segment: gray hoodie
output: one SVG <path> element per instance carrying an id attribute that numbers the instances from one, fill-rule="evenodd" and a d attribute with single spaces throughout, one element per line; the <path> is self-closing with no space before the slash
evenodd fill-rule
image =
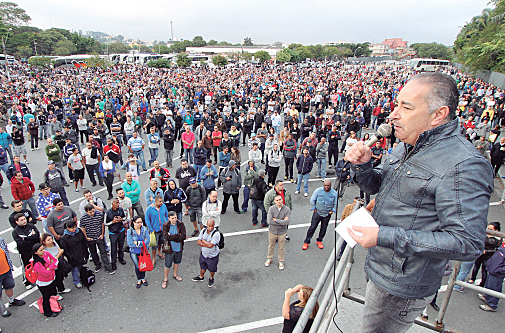
<path id="1" fill-rule="evenodd" d="M 233 160 L 230 160 L 228 167 L 222 170 L 219 176 L 221 181 L 223 184 L 223 193 L 232 194 L 239 193 L 239 190 L 242 185 L 242 181 L 240 173 L 238 169 L 236 168 L 232 170 L 230 169 L 237 163 Z M 230 180 L 226 180 L 229 176 Z"/>

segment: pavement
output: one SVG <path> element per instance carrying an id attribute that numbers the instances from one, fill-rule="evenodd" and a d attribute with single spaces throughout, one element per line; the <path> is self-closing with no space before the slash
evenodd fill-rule
<path id="1" fill-rule="evenodd" d="M 156 268 L 145 276 L 150 285 L 137 290 L 133 265 L 128 257 L 126 266 L 119 265 L 115 275 L 110 276 L 102 270 L 97 274 L 97 281 L 91 288 L 91 292 L 74 287 L 69 276 L 65 281 L 66 287 L 71 287 L 73 292 L 63 295 L 62 304 L 65 308 L 57 318 L 45 319 L 34 305 L 40 294 L 36 288 L 26 291 L 23 286 L 19 270 L 15 270 L 16 284 L 13 295 L 26 301 L 27 305 L 17 308 L 9 308 L 13 316 L 0 319 L 0 326 L 4 332 L 55 331 L 90 332 L 120 331 L 125 332 L 152 331 L 193 332 L 237 332 L 247 330 L 253 332 L 277 332 L 281 330 L 281 309 L 285 290 L 298 284 L 315 285 L 333 247 L 335 236 L 331 225 L 324 240 L 324 249 L 318 249 L 314 241 L 306 252 L 301 248 L 311 217 L 309 198 L 294 194 L 296 184 L 287 183 L 285 187 L 292 193 L 294 209 L 292 222 L 288 233 L 292 240 L 286 244 L 285 267 L 283 271 L 278 270 L 276 253 L 273 264 L 268 268 L 264 266 L 268 244 L 267 229 L 251 225 L 251 206 L 246 214 L 237 215 L 231 209 L 222 217 L 221 230 L 225 235 L 226 245 L 220 256 L 220 261 L 214 288 L 208 288 L 207 282 L 192 282 L 191 278 L 199 273 L 198 257 L 200 250 L 194 238 L 188 238 L 179 272 L 183 279 L 181 283 L 169 277 L 167 290 L 160 289 L 163 278 L 163 264 L 158 257 Z M 446 326 L 464 332 L 496 331 L 502 331 L 505 324 L 503 303 L 496 313 L 482 312 L 478 307 L 481 303 L 473 291 L 465 293 L 453 293 L 445 319 Z M 343 298 L 335 321 L 344 332 L 358 331 L 362 305 Z M 363 268 L 366 250 L 358 246 L 355 251 L 355 263 L 351 274 L 350 286 L 353 293 L 364 295 L 366 284 Z M 28 151 L 29 167 L 36 188 L 42 180 L 42 175 L 47 166 L 44 150 Z M 8 243 L 13 242 L 7 219 L 12 210 L 0 210 L 0 236 Z M 343 209 L 359 192 L 358 186 L 351 186 L 346 190 L 338 210 L 338 219 Z M 503 221 L 505 211 L 502 204 L 493 204 L 489 211 L 489 221 Z M 72 208 L 76 211 L 83 192 L 75 193 L 72 184 L 66 191 Z M 90 188 L 95 194 L 103 199 L 107 197 L 105 187 L 92 187 L 86 178 L 83 185 Z M 7 182 L 3 182 L 3 198 L 8 205 L 12 199 Z M 321 181 L 310 176 L 309 194 L 322 185 Z M 503 190 L 496 181 L 496 189 L 490 203 L 498 202 Z M 139 176 L 143 192 L 149 185 L 147 172 Z M 11 254 L 15 267 L 21 267 L 17 254 Z M 247 148 L 241 146 L 242 163 L 246 162 Z M 437 314 L 429 307 L 428 312 L 430 319 L 434 319 Z M 188 230 L 193 230 L 186 215 L 184 221 Z M 446 293 L 440 291 L 438 305 Z M 175 175 L 175 168 L 169 168 L 170 174 Z M 279 179 L 283 174 L 283 165 L 279 173 Z M 331 332 L 336 331 L 336 327 L 330 325 Z M 174 166 L 179 167 L 179 160 L 175 160 Z M 177 143 L 175 152 L 180 151 Z M 222 200 L 222 190 L 218 198 Z M 146 150 L 146 161 L 149 154 Z"/>

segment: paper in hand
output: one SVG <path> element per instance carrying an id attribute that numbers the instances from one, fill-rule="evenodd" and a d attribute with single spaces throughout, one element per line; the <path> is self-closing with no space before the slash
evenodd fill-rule
<path id="1" fill-rule="evenodd" d="M 356 235 L 361 236 L 364 234 L 353 230 L 351 226 L 374 227 L 378 227 L 378 225 L 373 218 L 366 209 L 367 208 L 363 207 L 358 210 L 343 220 L 336 228 L 337 233 L 353 248 L 357 243 L 349 234 L 347 228 L 350 228 Z"/>

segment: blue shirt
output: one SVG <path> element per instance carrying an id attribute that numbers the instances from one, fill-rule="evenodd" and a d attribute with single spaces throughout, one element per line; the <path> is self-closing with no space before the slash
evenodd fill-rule
<path id="1" fill-rule="evenodd" d="M 311 210 L 317 209 L 317 214 L 323 217 L 327 217 L 330 211 L 336 212 L 335 210 L 338 194 L 333 188 L 328 192 L 324 191 L 324 187 L 320 187 L 315 190 L 310 200 L 311 206 Z"/>
<path id="2" fill-rule="evenodd" d="M 138 152 L 136 151 L 141 151 L 144 144 L 144 142 L 142 138 L 138 137 L 137 138 L 131 137 L 128 141 L 128 145 L 131 149 L 133 151 Z"/>
<path id="3" fill-rule="evenodd" d="M 171 247 L 174 252 L 180 252 L 181 250 L 181 243 L 177 242 L 171 241 Z M 177 230 L 177 225 L 174 225 L 170 224 L 170 226 L 169 231 L 170 235 L 174 235 L 178 233 Z"/>

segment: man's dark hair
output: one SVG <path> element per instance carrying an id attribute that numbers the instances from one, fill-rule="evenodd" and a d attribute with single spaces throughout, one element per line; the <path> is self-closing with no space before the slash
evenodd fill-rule
<path id="1" fill-rule="evenodd" d="M 154 197 L 154 201 L 161 199 L 163 200 L 163 197 L 161 195 L 157 195 Z"/>
<path id="2" fill-rule="evenodd" d="M 13 209 L 15 205 L 23 201 L 19 200 L 14 200 L 11 202 L 11 206 Z"/>
<path id="3" fill-rule="evenodd" d="M 86 212 L 90 211 L 94 209 L 93 205 L 89 204 L 86 204 L 84 208 Z"/>
<path id="4" fill-rule="evenodd" d="M 459 99 L 459 95 L 456 83 L 454 79 L 448 75 L 436 72 L 437 73 L 421 73 L 412 77 L 410 81 L 417 81 L 422 84 L 430 85 L 430 91 L 424 97 L 428 105 L 429 111 L 431 113 L 435 112 L 439 108 L 446 105 L 449 109 L 449 113 L 447 117 L 448 120 L 453 120 L 456 116 L 456 111 Z"/>
<path id="5" fill-rule="evenodd" d="M 76 222 L 72 220 L 64 224 L 64 227 L 67 229 L 73 228 L 77 226 Z"/>
<path id="6" fill-rule="evenodd" d="M 60 198 L 55 198 L 53 201 L 53 205 L 55 206 L 61 202 L 62 202 L 64 201 Z"/>
<path id="7" fill-rule="evenodd" d="M 496 231 L 501 231 L 501 226 L 500 222 L 492 222 L 488 224 L 493 225 L 493 227 L 494 227 Z M 17 221 L 17 216 L 20 214 L 16 215 L 16 219 Z"/>
<path id="8" fill-rule="evenodd" d="M 87 194 L 88 193 L 92 193 L 91 190 L 87 189 L 83 191 L 83 195 Z"/>
<path id="9" fill-rule="evenodd" d="M 168 213 L 168 217 L 175 216 L 177 215 L 175 211 L 169 211 Z"/>
<path id="10" fill-rule="evenodd" d="M 17 213 L 14 217 L 14 218 L 16 222 L 20 219 L 19 218 L 26 216 L 22 213 Z"/>
<path id="11" fill-rule="evenodd" d="M 181 158 L 181 164 L 184 162 L 188 162 L 187 159 L 183 158 L 182 160 Z"/>

